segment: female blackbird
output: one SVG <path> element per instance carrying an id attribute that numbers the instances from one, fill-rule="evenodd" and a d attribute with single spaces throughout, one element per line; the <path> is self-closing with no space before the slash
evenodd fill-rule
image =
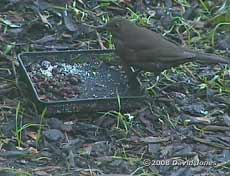
<path id="1" fill-rule="evenodd" d="M 120 57 L 126 70 L 129 66 L 133 66 L 145 71 L 153 72 L 156 74 L 158 74 L 164 70 L 187 62 L 196 61 L 202 63 L 212 64 L 213 63 L 224 63 L 229 64 L 230 60 L 213 54 L 200 53 L 189 49 L 183 48 L 165 39 L 159 34 L 147 29 L 140 27 L 129 21 L 125 19 L 120 17 L 116 17 L 109 22 L 105 27 L 109 31 L 111 32 L 113 37 L 116 50 L 116 52 Z"/>

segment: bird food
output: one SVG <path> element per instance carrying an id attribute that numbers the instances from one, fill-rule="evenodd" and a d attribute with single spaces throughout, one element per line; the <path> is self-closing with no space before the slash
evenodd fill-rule
<path id="1" fill-rule="evenodd" d="M 125 108 L 135 106 L 131 102 L 144 97 L 139 91 L 129 91 L 128 82 L 125 74 L 118 64 L 113 64 L 109 61 L 115 57 L 112 51 L 92 50 L 94 51 L 73 51 L 45 52 L 23 53 L 19 55 L 19 60 L 24 77 L 22 77 L 22 80 L 27 82 L 32 91 L 32 96 L 39 105 L 43 107 L 49 107 L 49 111 L 52 113 L 90 111 L 111 110 L 111 106 L 118 108 L 118 96 L 123 102 L 128 104 Z"/>

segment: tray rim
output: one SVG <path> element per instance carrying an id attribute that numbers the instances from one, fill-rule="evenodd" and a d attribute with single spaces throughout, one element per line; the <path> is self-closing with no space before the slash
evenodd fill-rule
<path id="1" fill-rule="evenodd" d="M 46 101 L 40 99 L 32 81 L 26 69 L 21 57 L 26 54 L 46 54 L 53 53 L 51 54 L 66 53 L 93 53 L 100 54 L 113 52 L 116 50 L 112 49 L 92 49 L 86 50 L 88 49 L 84 49 L 80 50 L 72 50 L 46 51 L 25 52 L 19 53 L 17 56 L 20 66 L 23 70 L 26 76 L 29 81 L 30 86 L 32 87 L 33 93 L 35 96 L 37 101 L 40 103 L 47 105 L 61 104 L 70 103 L 80 103 L 85 102 L 102 101 L 117 100 L 118 96 L 114 97 L 96 98 L 85 98 L 65 100 Z M 143 100 L 147 98 L 144 94 L 143 95 L 129 96 L 119 96 L 122 101 L 122 99 L 125 100 Z"/>

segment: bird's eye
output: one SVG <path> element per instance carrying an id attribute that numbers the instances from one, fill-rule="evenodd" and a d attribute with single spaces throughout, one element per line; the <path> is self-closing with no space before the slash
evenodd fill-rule
<path id="1" fill-rule="evenodd" d="M 115 23 L 117 24 L 114 24 L 114 26 L 116 29 L 119 28 L 119 24 Z"/>

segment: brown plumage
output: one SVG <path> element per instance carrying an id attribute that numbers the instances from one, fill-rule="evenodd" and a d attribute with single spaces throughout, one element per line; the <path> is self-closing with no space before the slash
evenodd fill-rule
<path id="1" fill-rule="evenodd" d="M 120 17 L 116 17 L 109 22 L 106 26 L 106 29 L 111 32 L 113 37 L 116 50 L 116 52 L 120 57 L 122 61 L 124 67 L 126 71 L 129 70 L 130 65 L 140 69 L 158 74 L 164 70 L 188 62 L 195 61 L 208 64 L 217 63 L 224 63 L 229 64 L 230 60 L 218 56 L 213 54 L 200 53 L 189 49 L 183 48 L 163 38 L 161 35 L 142 27 L 140 27 L 129 21 L 125 19 Z"/>

